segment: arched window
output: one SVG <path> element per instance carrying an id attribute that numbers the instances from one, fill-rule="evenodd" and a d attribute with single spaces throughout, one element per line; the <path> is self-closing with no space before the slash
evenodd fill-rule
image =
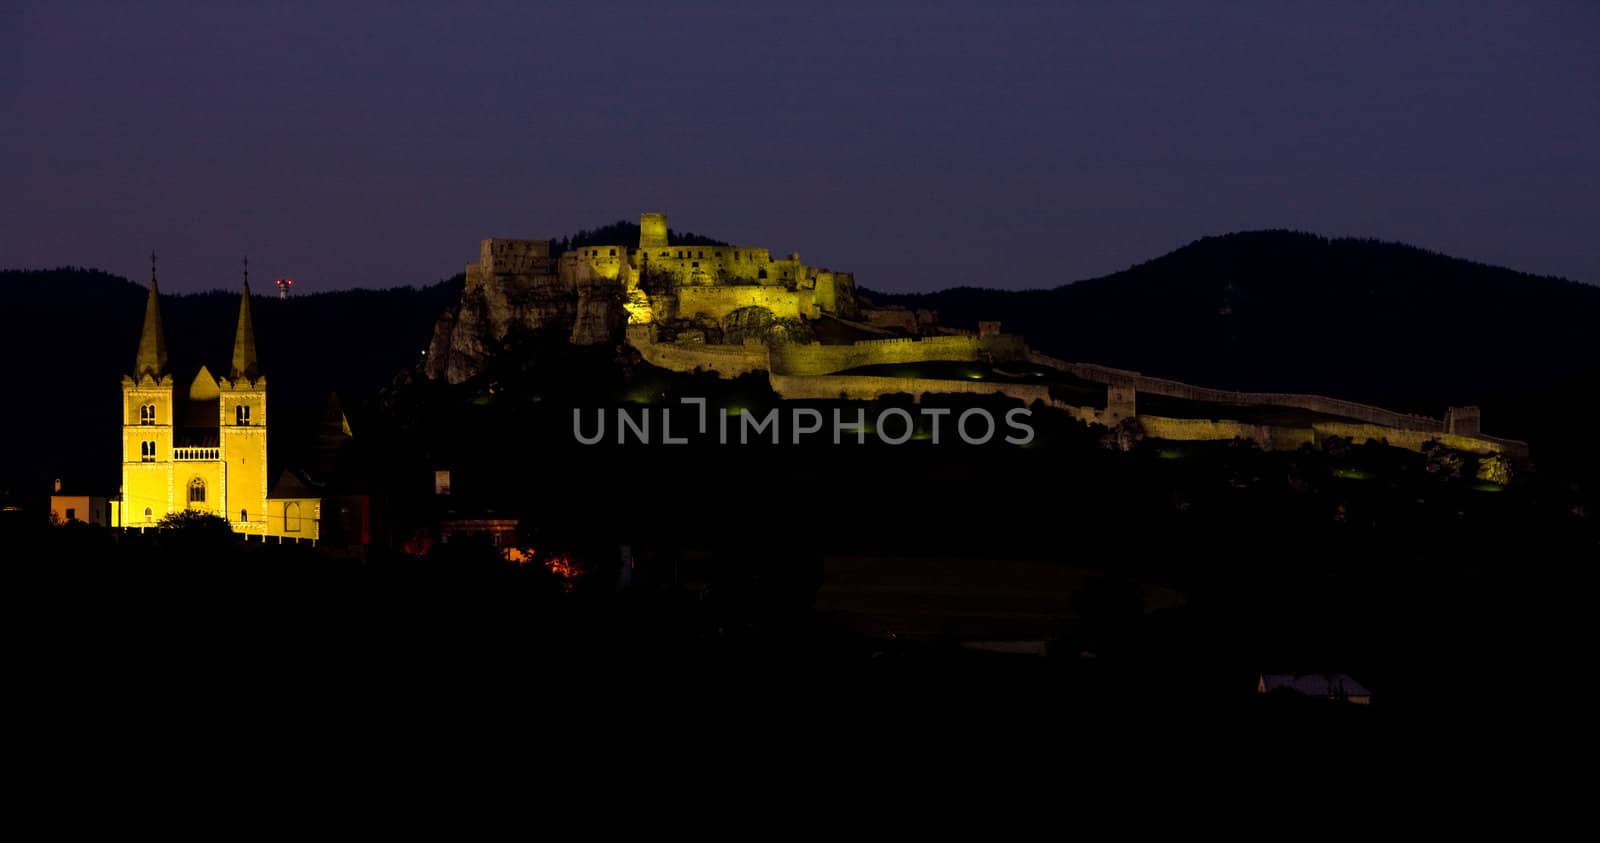
<path id="1" fill-rule="evenodd" d="M 204 503 L 206 499 L 206 489 L 204 481 L 200 478 L 196 477 L 190 481 L 188 489 L 188 500 L 190 504 L 200 503 Z"/>
<path id="2" fill-rule="evenodd" d="M 241 509 L 239 519 L 241 523 L 248 522 L 248 514 L 247 510 Z"/>
<path id="3" fill-rule="evenodd" d="M 153 425 L 156 421 L 156 408 L 154 403 L 147 403 L 140 406 L 140 425 Z"/>
<path id="4" fill-rule="evenodd" d="M 284 516 L 284 528 L 285 532 L 299 532 L 301 528 L 300 504 L 293 502 L 285 503 Z"/>
<path id="5" fill-rule="evenodd" d="M 148 522 L 153 520 L 153 513 L 151 507 L 146 507 L 144 511 L 144 516 L 146 521 Z"/>
<path id="6" fill-rule="evenodd" d="M 236 425 L 242 426 L 246 426 L 250 425 L 250 405 L 241 404 L 236 406 Z"/>

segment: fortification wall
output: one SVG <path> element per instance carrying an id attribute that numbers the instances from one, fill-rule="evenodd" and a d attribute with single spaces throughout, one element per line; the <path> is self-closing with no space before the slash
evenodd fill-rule
<path id="1" fill-rule="evenodd" d="M 678 316 L 688 318 L 703 313 L 719 321 L 733 311 L 746 307 L 757 306 L 766 308 L 779 318 L 818 317 L 811 291 L 792 292 L 781 287 L 759 286 L 689 286 L 676 289 L 677 300 L 676 311 Z"/>
<path id="2" fill-rule="evenodd" d="M 721 377 L 730 378 L 752 372 L 763 371 L 768 368 L 767 348 L 760 345 L 681 345 L 654 342 L 648 339 L 647 331 L 649 326 L 630 326 L 627 331 L 628 340 L 650 364 L 674 371 L 687 372 L 699 369 L 718 372 Z"/>
<path id="3" fill-rule="evenodd" d="M 985 381 L 843 375 L 788 375 L 773 373 L 769 375 L 770 386 L 780 397 L 788 399 L 837 400 L 870 400 L 897 393 L 910 394 L 919 404 L 924 394 L 1003 395 L 1017 399 L 1030 406 L 1037 401 L 1066 412 L 1082 421 L 1093 423 L 1098 421 L 1096 410 L 1059 403 L 1051 397 L 1048 386 Z"/>
<path id="4" fill-rule="evenodd" d="M 1453 449 L 1481 454 L 1501 453 L 1521 459 L 1528 455 L 1525 443 L 1431 431 L 1398 429 L 1369 424 L 1354 424 L 1330 422 L 1319 422 L 1312 425 L 1319 442 L 1331 436 L 1347 438 L 1357 444 L 1368 442 L 1385 442 L 1389 445 L 1420 452 L 1425 444 L 1435 441 Z"/>
<path id="5" fill-rule="evenodd" d="M 630 279 L 632 273 L 629 267 L 626 247 L 616 246 L 583 247 L 564 253 L 559 260 L 559 276 L 562 282 L 570 286 L 580 286 L 598 279 L 614 280 L 622 276 L 625 269 L 629 269 Z"/>
<path id="6" fill-rule="evenodd" d="M 480 241 L 480 259 L 478 264 L 486 274 L 541 274 L 550 272 L 549 241 L 496 238 L 491 238 Z"/>
<path id="7" fill-rule="evenodd" d="M 867 365 L 914 363 L 936 361 L 973 361 L 978 359 L 982 348 L 979 338 L 966 336 L 945 336 L 921 338 L 895 338 L 862 341 L 850 345 L 790 344 L 774 347 L 771 353 L 774 372 L 793 375 L 823 375 Z"/>
<path id="8" fill-rule="evenodd" d="M 737 246 L 668 245 L 641 247 L 635 254 L 634 263 L 642 270 L 665 273 L 682 285 L 711 284 L 724 277 L 754 284 L 779 286 L 798 277 L 795 265 L 789 262 L 772 260 L 769 249 Z"/>
<path id="9" fill-rule="evenodd" d="M 1228 420 L 1182 419 L 1141 414 L 1139 422 L 1148 437 L 1174 441 L 1225 441 L 1237 438 L 1253 442 L 1265 449 L 1293 450 L 1305 445 L 1318 446 L 1331 437 L 1345 438 L 1356 444 L 1377 443 L 1419 452 L 1430 442 L 1437 442 L 1454 449 L 1481 454 L 1501 453 L 1518 458 L 1526 458 L 1526 448 L 1520 443 L 1429 431 L 1400 429 L 1373 424 L 1356 423 L 1320 422 L 1307 427 L 1297 427 L 1251 424 Z"/>
<path id="10" fill-rule="evenodd" d="M 1440 420 L 1424 416 L 1400 413 L 1369 405 L 1322 396 L 1301 394 L 1243 392 L 1202 387 L 1171 380 L 1146 376 L 1138 372 L 1091 364 L 1071 363 L 1031 351 L 1027 356 L 1031 362 L 1064 370 L 1079 377 L 1096 382 L 1119 385 L 1131 384 L 1139 392 L 1195 401 L 1212 403 L 1290 407 L 1349 418 L 1389 427 L 1429 431 L 1443 431 L 1443 424 Z"/>
<path id="11" fill-rule="evenodd" d="M 1309 428 L 1290 428 L 1244 423 L 1228 420 L 1185 419 L 1145 415 L 1137 417 L 1146 435 L 1154 438 L 1176 441 L 1230 441 L 1237 438 L 1253 442 L 1265 449 L 1292 450 L 1306 444 L 1316 444 L 1315 432 Z"/>

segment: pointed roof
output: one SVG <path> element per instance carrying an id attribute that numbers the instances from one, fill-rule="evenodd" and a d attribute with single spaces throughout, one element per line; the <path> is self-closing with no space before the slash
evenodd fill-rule
<path id="1" fill-rule="evenodd" d="M 168 355 L 159 304 L 159 290 L 153 274 L 148 296 L 142 331 L 139 343 L 134 374 L 136 378 L 147 374 L 159 381 L 168 368 Z"/>
<path id="2" fill-rule="evenodd" d="M 242 290 L 235 340 L 232 355 L 230 378 L 235 379 L 244 378 L 253 380 L 259 376 L 255 339 L 250 304 L 250 292 L 247 279 Z"/>
<path id="3" fill-rule="evenodd" d="M 323 414 L 321 436 L 335 440 L 353 437 L 353 433 L 336 392 L 330 392 L 328 401 L 325 406 Z"/>
<path id="4" fill-rule="evenodd" d="M 189 398 L 190 402 L 215 401 L 220 398 L 220 390 L 217 382 L 206 366 L 202 365 L 191 383 L 189 391 Z"/>

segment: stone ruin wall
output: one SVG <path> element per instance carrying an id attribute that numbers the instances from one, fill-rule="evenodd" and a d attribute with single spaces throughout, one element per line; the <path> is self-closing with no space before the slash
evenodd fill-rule
<path id="1" fill-rule="evenodd" d="M 1071 363 L 1030 351 L 1028 356 L 1031 363 L 1059 369 L 1089 381 L 1130 386 L 1137 392 L 1208 403 L 1275 406 L 1301 409 L 1349 418 L 1387 427 L 1443 432 L 1444 426 L 1440 420 L 1424 416 L 1400 413 L 1369 405 L 1322 396 L 1301 394 L 1242 392 L 1202 387 L 1171 380 L 1146 376 L 1138 372 L 1090 364 Z"/>
<path id="2" fill-rule="evenodd" d="M 975 336 L 944 336 L 919 338 L 896 338 L 862 341 L 850 345 L 790 344 L 777 346 L 772 349 L 772 365 L 776 372 L 794 375 L 823 375 L 868 365 L 953 361 L 969 362 L 979 360 L 983 350 L 983 343 Z"/>

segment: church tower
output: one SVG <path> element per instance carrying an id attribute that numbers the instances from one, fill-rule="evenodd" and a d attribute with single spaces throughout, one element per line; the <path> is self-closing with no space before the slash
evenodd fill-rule
<path id="1" fill-rule="evenodd" d="M 268 490 L 266 380 L 260 372 L 257 358 L 246 260 L 245 280 L 240 302 L 230 369 L 226 377 L 218 378 L 219 438 L 223 465 L 225 515 L 237 532 L 259 533 L 266 527 Z"/>
<path id="2" fill-rule="evenodd" d="M 156 256 L 151 254 L 152 275 L 133 375 L 122 377 L 123 416 L 122 435 L 122 524 L 131 527 L 152 526 L 174 508 L 173 457 L 175 423 L 173 395 L 174 383 L 169 368 L 156 276 Z"/>

